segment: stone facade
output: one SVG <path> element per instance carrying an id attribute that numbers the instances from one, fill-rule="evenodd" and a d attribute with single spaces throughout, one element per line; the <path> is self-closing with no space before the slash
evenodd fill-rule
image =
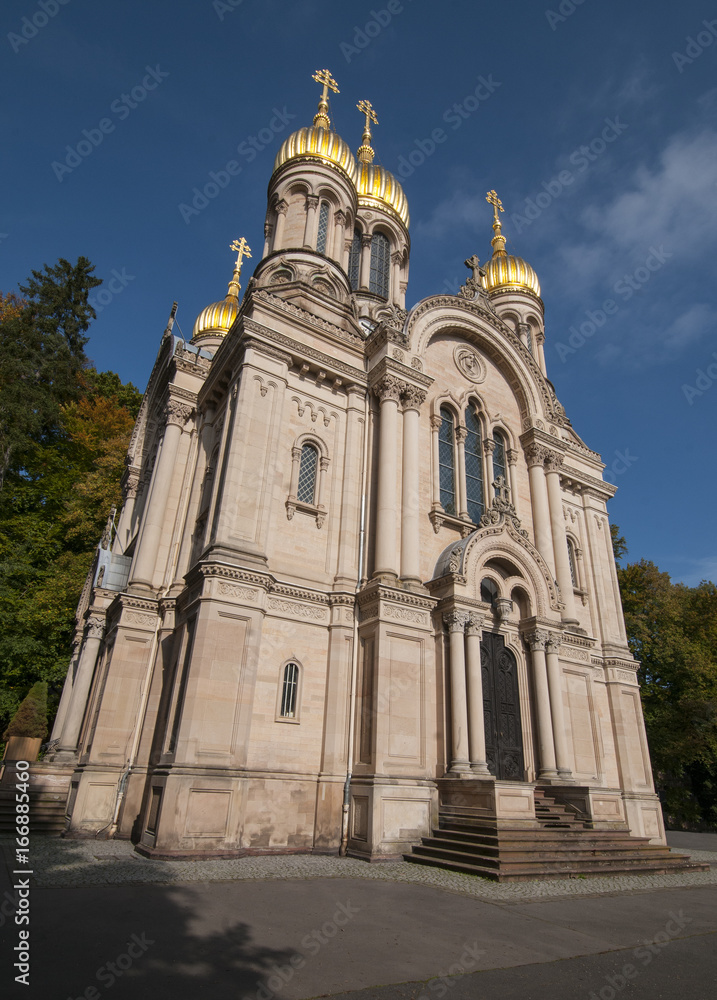
<path id="1" fill-rule="evenodd" d="M 191 343 L 165 332 L 128 451 L 122 512 L 102 543 L 78 613 L 76 648 L 55 727 L 55 767 L 70 775 L 69 835 L 131 837 L 150 854 L 340 851 L 372 859 L 398 856 L 434 826 L 442 795 L 460 798 L 496 821 L 535 823 L 533 787 L 546 783 L 603 829 L 621 826 L 663 844 L 664 829 L 652 782 L 634 662 L 627 647 L 606 508 L 615 488 L 602 480 L 603 463 L 577 436 L 545 375 L 543 308 L 532 268 L 503 252 L 496 208 L 493 271 L 467 260 L 472 274 L 457 296 L 435 295 L 404 310 L 410 247 L 406 199 L 394 177 L 371 163 L 365 136 L 358 164 L 331 130 L 314 126 L 286 140 L 270 180 L 265 248 L 241 303 L 231 295 L 197 326 Z M 509 271 L 513 260 L 520 278 L 496 283 L 497 263 Z"/>

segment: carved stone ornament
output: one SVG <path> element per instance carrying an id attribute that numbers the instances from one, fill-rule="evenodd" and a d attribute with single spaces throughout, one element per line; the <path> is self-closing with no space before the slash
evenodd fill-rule
<path id="1" fill-rule="evenodd" d="M 469 619 L 468 613 L 455 611 L 443 616 L 443 620 L 446 627 L 449 632 L 464 632 Z"/>
<path id="2" fill-rule="evenodd" d="M 529 468 L 538 465 L 543 465 L 547 450 L 540 445 L 533 443 L 525 447 L 525 455 L 527 464 Z"/>
<path id="3" fill-rule="evenodd" d="M 558 653 L 562 644 L 562 636 L 556 633 L 550 633 L 549 637 L 546 644 L 546 648 L 548 652 L 553 652 Z"/>
<path id="4" fill-rule="evenodd" d="M 124 500 L 137 498 L 139 484 L 140 486 L 139 476 L 136 474 L 129 474 L 123 488 Z"/>
<path id="5" fill-rule="evenodd" d="M 166 416 L 166 422 L 168 425 L 173 424 L 182 428 L 192 414 L 192 407 L 176 400 L 171 400 L 167 403 L 165 412 Z"/>
<path id="6" fill-rule="evenodd" d="M 419 388 L 411 385 L 407 385 L 404 390 L 401 397 L 406 410 L 411 409 L 419 410 L 421 406 L 425 401 L 426 397 L 426 392 Z"/>
<path id="7" fill-rule="evenodd" d="M 482 282 L 486 272 L 480 266 L 479 258 L 475 254 L 464 262 L 466 267 L 471 270 L 471 277 L 469 277 L 464 285 L 460 286 L 458 294 L 463 298 L 469 300 L 475 299 L 477 297 L 488 299 Z"/>
<path id="8" fill-rule="evenodd" d="M 466 627 L 466 634 L 469 635 L 479 636 L 482 634 L 483 622 L 482 616 L 476 613 L 469 613 L 467 626 Z"/>
<path id="9" fill-rule="evenodd" d="M 564 455 L 548 450 L 546 452 L 544 463 L 546 472 L 558 472 L 562 466 L 564 461 Z"/>
<path id="10" fill-rule="evenodd" d="M 547 631 L 539 630 L 534 631 L 526 634 L 525 639 L 533 650 L 545 650 L 547 644 L 549 639 L 549 634 Z"/>
<path id="11" fill-rule="evenodd" d="M 422 371 L 423 369 L 422 361 L 416 357 L 411 358 L 411 367 L 418 371 Z"/>
<path id="12" fill-rule="evenodd" d="M 493 485 L 497 491 L 492 501 L 491 508 L 481 516 L 480 527 L 484 528 L 504 524 L 513 528 L 518 534 L 527 539 L 528 535 L 527 531 L 521 527 L 521 522 L 509 497 L 510 491 L 503 476 L 498 476 Z"/>
<path id="13" fill-rule="evenodd" d="M 85 629 L 86 638 L 93 639 L 102 639 L 104 634 L 105 624 L 104 620 L 97 617 L 92 617 L 88 619 Z"/>
<path id="14" fill-rule="evenodd" d="M 398 402 L 406 385 L 394 376 L 386 374 L 373 387 L 373 391 L 382 403 L 386 400 L 392 399 Z"/>
<path id="15" fill-rule="evenodd" d="M 460 569 L 462 554 L 462 546 L 457 546 L 450 552 L 449 563 L 449 571 L 453 573 L 458 573 Z"/>
<path id="16" fill-rule="evenodd" d="M 454 351 L 454 361 L 459 371 L 470 381 L 477 384 L 485 380 L 487 373 L 487 368 L 485 363 L 476 351 L 469 347 L 462 345 L 458 345 Z"/>

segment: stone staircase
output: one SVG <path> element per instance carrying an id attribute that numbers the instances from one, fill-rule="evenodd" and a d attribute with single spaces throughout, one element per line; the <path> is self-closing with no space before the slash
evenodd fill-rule
<path id="1" fill-rule="evenodd" d="M 559 803 L 544 789 L 535 788 L 536 828 L 501 826 L 476 816 L 466 807 L 442 807 L 439 816 L 439 827 L 403 858 L 410 863 L 433 866 L 501 881 L 644 873 L 659 874 L 674 871 L 705 871 L 709 865 L 690 861 L 689 857 L 672 854 L 669 848 L 650 844 L 648 838 L 631 837 L 626 826 L 623 830 L 593 830 L 589 821 L 572 808 Z"/>
<path id="2" fill-rule="evenodd" d="M 54 792 L 43 791 L 32 794 L 30 805 L 30 835 L 60 836 L 65 828 L 65 814 L 66 796 Z M 0 796 L 0 836 L 7 836 L 14 835 L 15 829 L 15 805 L 14 794 L 10 795 L 3 792 Z"/>

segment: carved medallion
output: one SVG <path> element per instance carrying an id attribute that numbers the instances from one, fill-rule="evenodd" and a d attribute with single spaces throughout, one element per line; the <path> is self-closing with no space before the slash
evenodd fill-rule
<path id="1" fill-rule="evenodd" d="M 476 351 L 471 348 L 464 345 L 460 345 L 455 348 L 454 355 L 454 360 L 456 365 L 459 370 L 466 378 L 475 383 L 480 383 L 484 381 L 487 374 L 486 364 Z"/>

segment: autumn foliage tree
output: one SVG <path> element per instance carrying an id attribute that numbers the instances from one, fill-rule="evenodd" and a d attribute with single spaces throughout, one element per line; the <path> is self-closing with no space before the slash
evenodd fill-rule
<path id="1" fill-rule="evenodd" d="M 617 569 L 630 649 L 641 663 L 639 674 L 647 734 L 656 785 L 661 797 L 667 821 L 673 827 L 717 827 L 717 586 L 705 580 L 695 588 L 672 582 L 669 575 L 649 561 L 642 560 Z"/>
<path id="2" fill-rule="evenodd" d="M 86 293 L 100 282 L 92 276 L 92 265 L 82 257 L 74 268 L 63 260 L 56 267 L 33 273 L 33 279 L 20 289 L 29 299 L 0 295 L 0 460 L 4 463 L 0 500 L 0 723 L 5 726 L 32 685 L 38 680 L 48 682 L 50 712 L 54 712 L 68 665 L 76 607 L 110 508 L 121 503 L 120 480 L 129 439 L 142 395 L 130 384 L 125 386 L 114 372 L 95 372 L 84 353 L 85 332 L 93 315 Z M 26 348 L 31 362 L 16 363 L 14 355 Z M 23 398 L 30 415 L 23 412 Z"/>

